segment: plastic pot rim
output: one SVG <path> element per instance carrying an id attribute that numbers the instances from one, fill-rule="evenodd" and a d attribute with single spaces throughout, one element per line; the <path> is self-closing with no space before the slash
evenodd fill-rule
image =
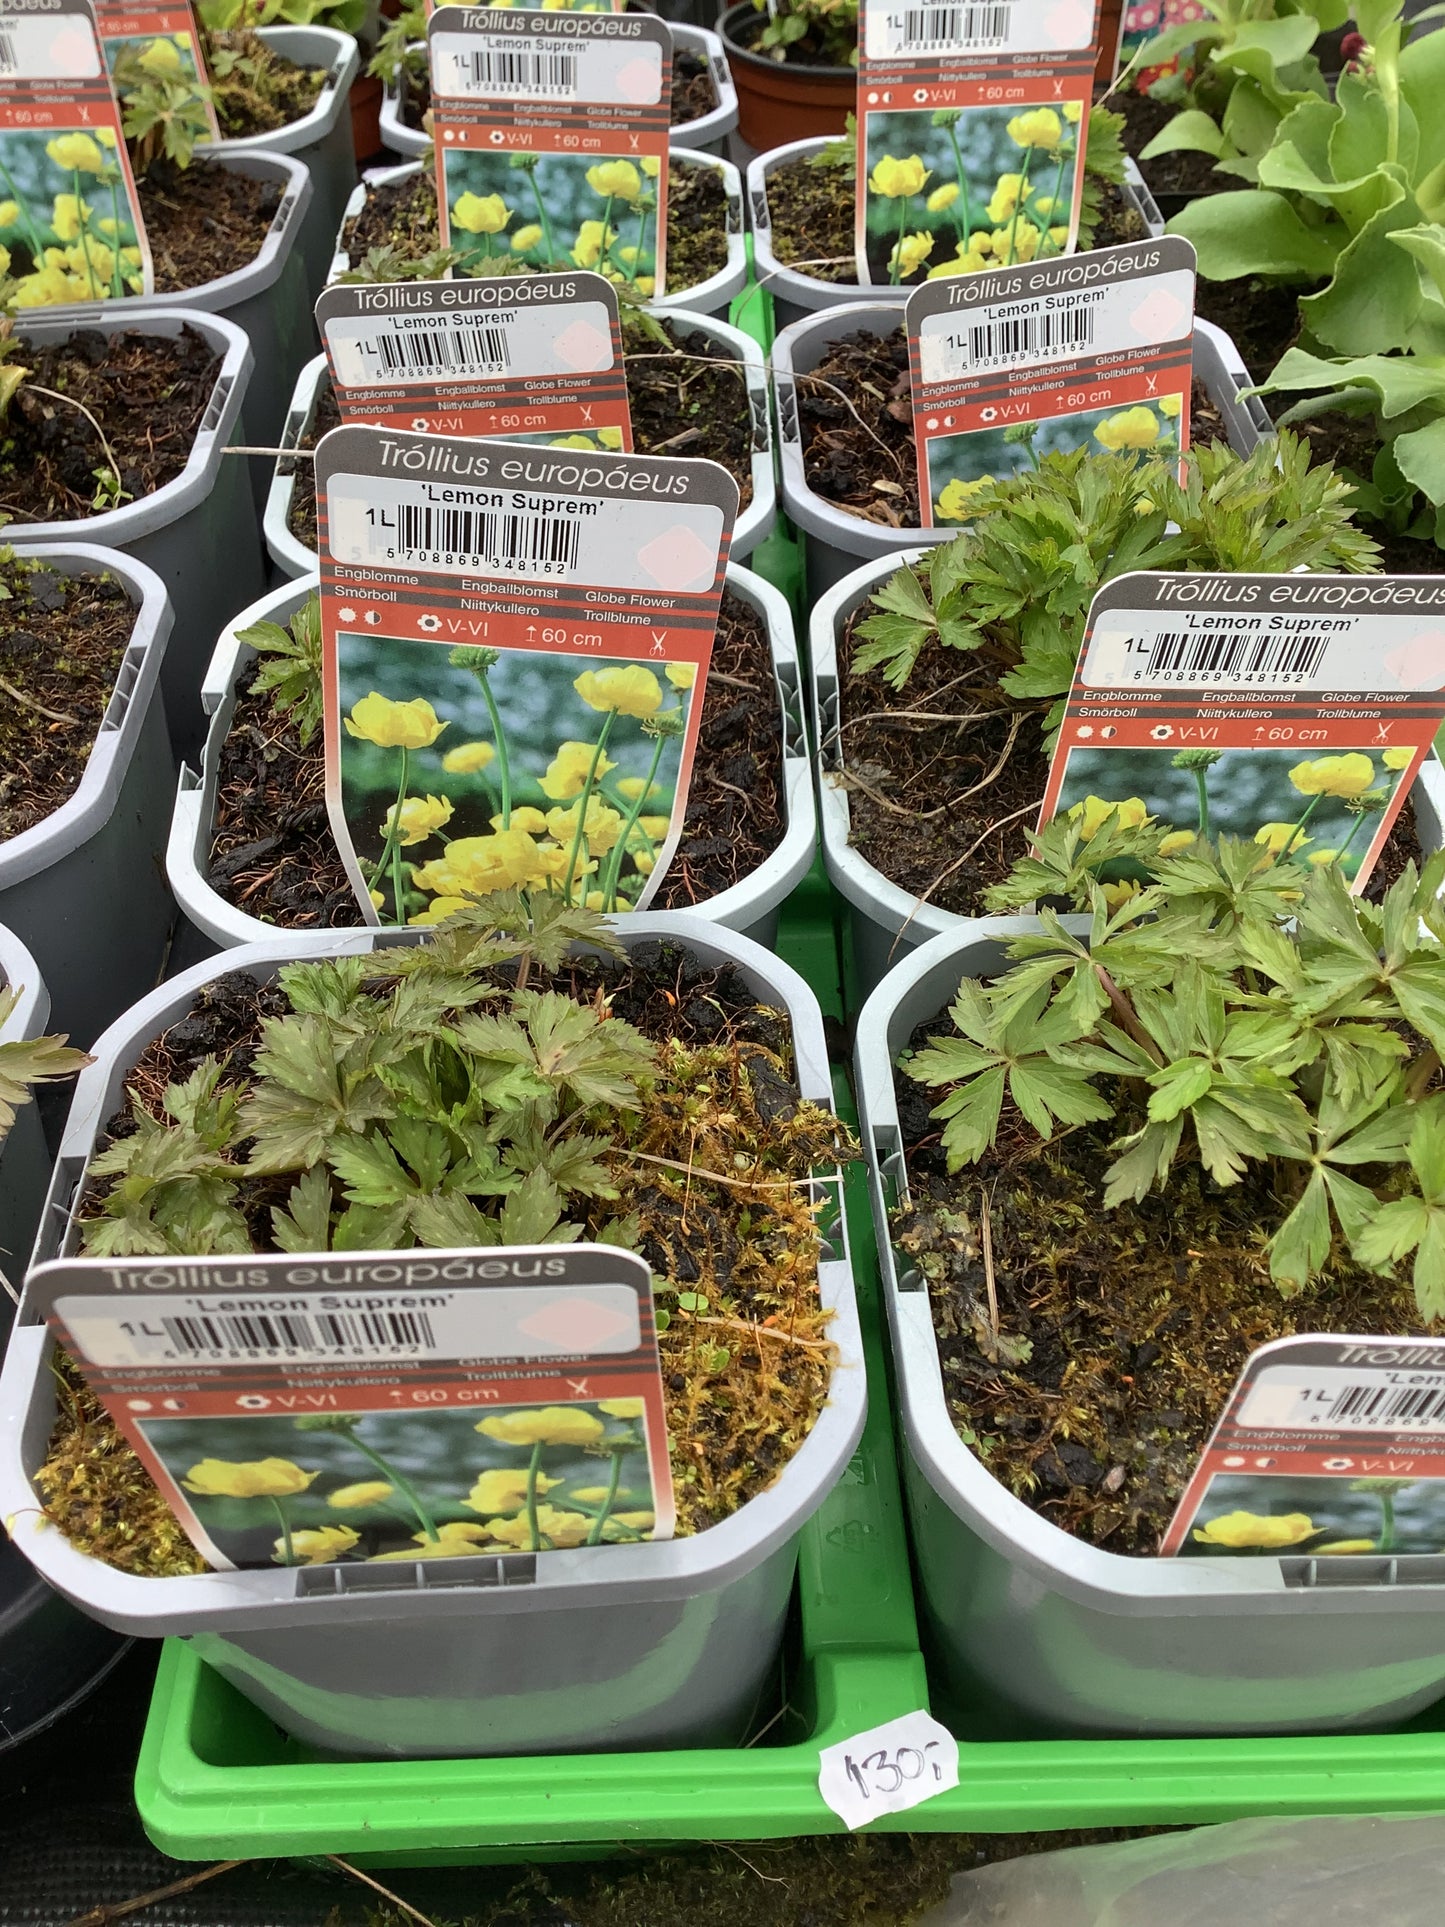
<path id="1" fill-rule="evenodd" d="M 21 939 L 5 925 L 0 924 L 0 989 L 16 989 L 19 993 L 15 1006 L 0 1027 L 0 1043 L 26 1042 L 44 1034 L 49 1018 L 50 1000 L 38 963 Z M 0 1137 L 0 1153 L 5 1141 Z"/>
<path id="2" fill-rule="evenodd" d="M 296 155 L 320 143 L 338 122 L 345 107 L 350 89 L 360 70 L 360 51 L 354 35 L 317 23 L 305 26 L 278 23 L 257 29 L 260 38 L 284 58 L 304 67 L 325 67 L 325 80 L 311 109 L 303 116 L 269 133 L 230 138 L 206 144 L 204 151 L 221 155 L 258 153 Z"/>
<path id="3" fill-rule="evenodd" d="M 95 544 L 28 543 L 16 549 L 23 559 L 43 561 L 65 573 L 79 575 L 111 574 L 124 586 L 133 611 L 132 627 L 91 750 L 75 789 L 60 805 L 28 829 L 0 843 L 0 894 L 60 861 L 104 827 L 113 812 L 151 702 L 155 699 L 172 625 L 172 613 L 164 583 L 152 569 L 129 556 Z"/>
<path id="4" fill-rule="evenodd" d="M 773 72 L 790 72 L 787 61 L 777 62 L 756 52 L 738 38 L 728 23 L 735 21 L 756 20 L 761 24 L 761 16 L 748 0 L 736 0 L 718 15 L 717 33 L 730 57 L 743 63 Z M 814 64 L 798 63 L 791 71 L 824 80 L 848 81 L 856 85 L 857 69 L 850 65 Z"/>

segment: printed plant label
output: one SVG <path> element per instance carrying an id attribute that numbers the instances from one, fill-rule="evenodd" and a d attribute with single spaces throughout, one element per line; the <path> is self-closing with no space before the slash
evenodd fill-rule
<path id="1" fill-rule="evenodd" d="M 191 0 L 164 0 L 164 4 L 133 4 L 131 0 L 94 0 L 103 55 L 116 92 L 122 101 L 129 89 L 149 79 L 172 83 L 185 80 L 204 108 L 212 140 L 222 139 L 209 88 L 210 82 L 200 33 Z"/>
<path id="2" fill-rule="evenodd" d="M 602 275 L 574 270 L 569 273 L 326 288 L 315 310 L 342 419 L 421 432 L 467 436 L 500 436 L 596 450 L 631 450 L 632 439 L 616 291 Z"/>
<path id="3" fill-rule="evenodd" d="M 1161 1555 L 1247 1557 L 1439 1554 L 1445 1547 L 1445 1339 L 1307 1334 L 1276 1340 L 1250 1355 L 1161 1543 Z"/>
<path id="4" fill-rule="evenodd" d="M 1044 260 L 1071 252 L 1076 243 L 1096 49 L 1097 0 L 994 0 L 988 4 L 955 4 L 953 0 L 861 0 L 857 105 L 855 249 L 859 284 L 908 285 Z"/>
<path id="5" fill-rule="evenodd" d="M 460 252 L 463 273 L 485 275 L 501 259 L 532 269 L 594 269 L 643 300 L 664 292 L 672 39 L 667 24 L 648 14 L 584 13 L 442 6 L 427 23 L 442 244 Z"/>
<path id="6" fill-rule="evenodd" d="M 1278 861 L 1306 866 L 1337 863 L 1356 892 L 1366 881 L 1445 715 L 1445 583 L 1434 577 L 1227 575 L 1137 572 L 1108 581 L 1094 598 L 1081 657 L 1051 767 L 1039 824 L 1064 811 L 1149 815 L 1178 833 L 1254 839 Z"/>
<path id="7" fill-rule="evenodd" d="M 199 1552 L 217 1569 L 493 1556 L 670 1538 L 674 1509 L 649 1267 L 633 1254 L 611 1246 L 579 1245 L 369 1253 L 267 1254 L 240 1258 L 62 1259 L 38 1267 L 28 1280 L 36 1302 L 153 1478 Z"/>
<path id="8" fill-rule="evenodd" d="M 332 829 L 367 921 L 431 925 L 493 891 L 541 891 L 612 913 L 643 907 L 655 890 L 681 835 L 738 492 L 731 475 L 712 462 L 412 435 L 356 426 L 331 431 L 316 450 L 327 794 Z"/>
<path id="9" fill-rule="evenodd" d="M 151 260 L 116 103 L 102 54 L 93 12 L 86 0 L 0 0 L 0 272 L 17 283 L 11 294 L 17 309 L 116 300 L 153 291 Z"/>
<path id="10" fill-rule="evenodd" d="M 928 282 L 909 295 L 906 307 L 922 527 L 968 521 L 971 496 L 985 483 L 1036 467 L 1045 454 L 1081 448 L 1157 453 L 1187 449 L 1195 288 L 1194 249 L 1179 237 L 1165 237 L 1056 260 Z"/>

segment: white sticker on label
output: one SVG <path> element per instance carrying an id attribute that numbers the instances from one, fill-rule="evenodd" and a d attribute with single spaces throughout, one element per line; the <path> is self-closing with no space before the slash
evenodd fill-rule
<path id="1" fill-rule="evenodd" d="M 337 562 L 409 567 L 425 573 L 460 574 L 585 584 L 608 589 L 701 594 L 712 588 L 725 521 L 720 508 L 704 503 L 675 503 L 560 494 L 531 489 L 401 481 L 356 474 L 332 475 L 327 490 L 328 552 Z"/>
<path id="2" fill-rule="evenodd" d="M 474 309 L 387 316 L 334 316 L 325 323 L 325 340 L 343 386 L 404 385 L 555 376 L 577 376 L 611 370 L 614 360 L 608 311 L 599 301 L 530 308 Z"/>
<path id="3" fill-rule="evenodd" d="M 1060 52 L 1088 48 L 1094 15 L 1086 0 L 908 0 L 908 4 L 881 4 L 874 0 L 865 7 L 867 59 L 872 62 L 931 55 Z"/>
<path id="4" fill-rule="evenodd" d="M 479 34 L 439 32 L 430 38 L 433 90 L 438 96 L 462 99 L 527 98 L 641 106 L 657 105 L 661 98 L 662 49 L 658 44 L 607 38 L 562 41 L 533 34 Z"/>
<path id="5" fill-rule="evenodd" d="M 1269 1430 L 1374 1432 L 1445 1435 L 1445 1372 L 1334 1366 L 1283 1365 L 1264 1368 L 1249 1392 L 1237 1420 L 1239 1426 Z"/>
<path id="6" fill-rule="evenodd" d="M 21 80 L 77 80 L 94 78 L 103 71 L 95 37 L 74 13 L 49 17 L 10 13 L 0 8 L 0 81 Z"/>
<path id="7" fill-rule="evenodd" d="M 852 1832 L 881 1816 L 905 1811 L 959 1785 L 958 1743 L 945 1727 L 925 1712 L 917 1710 L 820 1750 L 818 1784 L 821 1797 Z"/>
<path id="8" fill-rule="evenodd" d="M 1325 694 L 1436 690 L 1445 685 L 1445 631 L 1423 614 L 1416 629 L 1395 616 L 1305 610 L 1307 591 L 1287 585 L 1290 608 L 1236 613 L 1210 607 L 1142 610 L 1106 610 L 1099 616 L 1079 677 L 1087 688 L 1167 687 L 1250 691 L 1292 690 Z M 1337 609 L 1343 592 L 1331 585 L 1331 598 Z M 1210 590 L 1201 584 L 1201 599 L 1207 600 Z"/>
<path id="9" fill-rule="evenodd" d="M 1005 367 L 1012 369 L 1087 356 L 1106 356 L 1187 339 L 1193 327 L 1194 277 L 1187 269 L 1077 292 L 1041 295 L 952 310 L 924 317 L 918 334 L 922 381 L 933 385 Z"/>
<path id="10" fill-rule="evenodd" d="M 257 1362 L 284 1364 L 431 1359 L 493 1361 L 632 1352 L 640 1342 L 636 1291 L 625 1285 L 560 1285 L 552 1296 L 532 1288 L 293 1290 L 147 1296 L 143 1302 L 119 1300 L 115 1295 L 74 1295 L 57 1299 L 55 1311 L 88 1363 L 108 1368 L 170 1364 L 235 1365 Z"/>

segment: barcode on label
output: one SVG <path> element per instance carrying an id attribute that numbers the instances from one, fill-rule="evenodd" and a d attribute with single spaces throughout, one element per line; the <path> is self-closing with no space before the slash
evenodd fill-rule
<path id="1" fill-rule="evenodd" d="M 132 1335 L 136 1349 L 163 1357 L 176 1356 L 217 1361 L 266 1354 L 358 1358 L 424 1355 L 435 1345 L 431 1319 L 422 1311 L 395 1309 L 359 1312 L 204 1314 L 159 1317 L 160 1335 L 145 1327 Z"/>
<path id="2" fill-rule="evenodd" d="M 1331 638 L 1314 635 L 1281 637 L 1199 630 L 1156 633 L 1143 657 L 1131 652 L 1130 668 L 1135 680 L 1154 682 L 1282 682 L 1308 678 L 1319 667 Z"/>
<path id="3" fill-rule="evenodd" d="M 1346 1428 L 1354 1426 L 1405 1428 L 1437 1425 L 1445 1416 L 1445 1387 L 1408 1387 L 1356 1384 L 1343 1388 L 1328 1405 L 1310 1406 L 1306 1415 L 1311 1424 Z"/>
<path id="4" fill-rule="evenodd" d="M 13 75 L 19 72 L 19 57 L 15 40 L 9 32 L 0 29 L 0 75 Z"/>
<path id="5" fill-rule="evenodd" d="M 401 504 L 396 508 L 399 559 L 410 553 L 421 553 L 433 560 L 448 559 L 470 566 L 488 565 L 554 575 L 575 571 L 580 555 L 581 524 L 575 519 L 460 507 Z"/>
<path id="6" fill-rule="evenodd" d="M 382 375 L 406 375 L 495 374 L 505 372 L 512 366 L 507 331 L 496 326 L 456 324 L 394 334 L 377 333 L 374 343 L 375 355 Z"/>
<path id="7" fill-rule="evenodd" d="M 578 85 L 578 55 L 574 52 L 537 49 L 517 51 L 494 48 L 479 48 L 456 57 L 455 76 L 469 90 L 503 95 L 517 93 L 555 97 L 576 95 Z"/>
<path id="8" fill-rule="evenodd" d="M 958 48 L 983 48 L 1002 45 L 1008 36 L 1011 7 L 1006 3 L 997 4 L 911 7 L 887 17 L 891 35 L 899 49 L 915 52 L 946 51 Z"/>
<path id="9" fill-rule="evenodd" d="M 970 325 L 967 335 L 967 353 L 970 366 L 980 368 L 1025 357 L 1045 356 L 1089 347 L 1094 341 L 1095 309 L 1082 306 L 1030 315 L 1004 316 Z"/>

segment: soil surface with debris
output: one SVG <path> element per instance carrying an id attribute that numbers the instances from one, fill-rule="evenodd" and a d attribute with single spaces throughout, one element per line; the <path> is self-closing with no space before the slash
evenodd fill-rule
<path id="1" fill-rule="evenodd" d="M 216 32 L 210 36 L 213 52 L 235 56 L 230 72 L 222 78 L 213 66 L 213 100 L 223 139 L 245 139 L 277 131 L 305 117 L 314 108 L 327 79 L 327 68 L 303 65 L 283 57 L 250 28 Z"/>
<path id="2" fill-rule="evenodd" d="M 284 182 L 271 179 L 258 179 L 221 164 L 198 159 L 184 171 L 164 159 L 156 161 L 137 184 L 158 294 L 187 292 L 250 265 L 261 251 L 283 198 Z"/>
<path id="3" fill-rule="evenodd" d="M 1112 111 L 1123 114 L 1125 120 L 1124 143 L 1153 194 L 1198 198 L 1247 186 L 1239 177 L 1215 173 L 1213 157 L 1199 150 L 1180 149 L 1145 160 L 1139 158 L 1143 150 L 1181 110 L 1180 104 L 1162 102 L 1131 88 L 1112 93 L 1106 102 Z"/>

